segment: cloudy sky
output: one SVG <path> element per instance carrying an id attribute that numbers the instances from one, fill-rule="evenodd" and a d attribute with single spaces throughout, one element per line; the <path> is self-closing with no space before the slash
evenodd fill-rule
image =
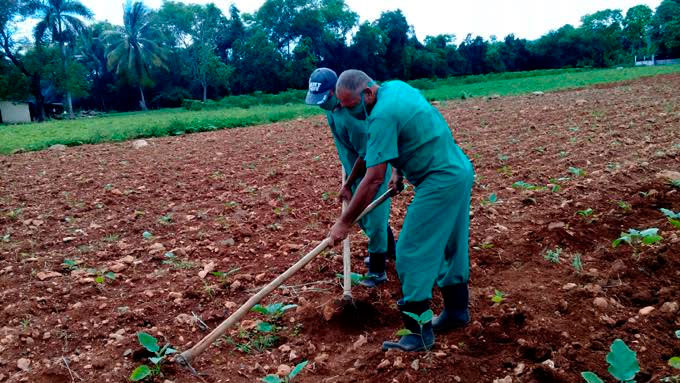
<path id="1" fill-rule="evenodd" d="M 493 34 L 500 39 L 511 33 L 521 38 L 536 39 L 551 30 L 556 29 L 566 24 L 579 25 L 581 16 L 608 8 L 626 10 L 638 4 L 646 4 L 654 10 L 662 0 L 476 0 L 345 0 L 352 10 L 358 13 L 362 21 L 376 19 L 382 11 L 388 10 L 401 9 L 421 40 L 428 35 L 445 34 L 455 34 L 459 43 L 469 33 L 487 38 Z M 118 24 L 122 24 L 122 5 L 125 0 L 80 0 L 95 12 L 95 18 Z M 233 2 L 243 12 L 252 12 L 258 9 L 265 0 L 184 0 L 193 3 L 214 3 L 226 12 Z M 159 7 L 163 0 L 143 0 L 147 5 L 154 8 Z"/>

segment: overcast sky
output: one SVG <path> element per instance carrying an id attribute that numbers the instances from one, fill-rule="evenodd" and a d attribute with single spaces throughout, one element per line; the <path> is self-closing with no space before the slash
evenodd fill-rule
<path id="1" fill-rule="evenodd" d="M 640 4 L 645 4 L 655 10 L 662 0 L 345 0 L 350 8 L 359 14 L 361 20 L 376 20 L 382 11 L 401 9 L 410 24 L 414 26 L 418 38 L 422 41 L 426 35 L 449 34 L 456 34 L 458 44 L 470 33 L 488 38 L 494 34 L 500 39 L 511 33 L 521 38 L 535 39 L 550 31 L 567 24 L 578 26 L 582 15 L 609 8 L 620 9 L 625 13 L 630 7 Z M 125 0 L 80 0 L 95 13 L 95 18 L 117 24 L 122 24 L 122 5 Z M 185 0 L 191 3 L 214 3 L 226 12 L 232 2 L 243 12 L 251 13 L 257 10 L 265 0 Z M 143 0 L 151 8 L 158 8 L 164 0 Z"/>

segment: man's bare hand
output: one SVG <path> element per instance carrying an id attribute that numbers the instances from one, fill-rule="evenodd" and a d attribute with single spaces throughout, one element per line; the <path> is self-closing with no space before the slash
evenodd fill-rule
<path id="1" fill-rule="evenodd" d="M 334 246 L 339 243 L 343 241 L 348 236 L 351 225 L 345 223 L 338 219 L 331 229 L 328 237 L 332 240 L 331 246 Z"/>
<path id="2" fill-rule="evenodd" d="M 338 195 L 338 202 L 341 203 L 345 201 L 350 202 L 352 198 L 353 194 L 349 185 L 345 184 L 343 184 Z"/>
<path id="3" fill-rule="evenodd" d="M 388 184 L 388 187 L 393 189 L 394 190 L 393 195 L 397 195 L 398 194 L 405 189 L 404 188 L 403 176 L 394 171 L 393 170 L 392 176 Z"/>

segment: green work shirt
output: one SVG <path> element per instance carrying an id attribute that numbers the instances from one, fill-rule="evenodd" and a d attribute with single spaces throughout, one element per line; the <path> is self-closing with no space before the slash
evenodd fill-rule
<path id="1" fill-rule="evenodd" d="M 470 162 L 461 149 L 455 143 L 448 125 L 438 110 L 431 105 L 418 90 L 401 81 L 391 81 L 383 84 L 378 90 L 377 101 L 368 117 L 368 139 L 365 158 L 367 167 L 371 167 L 387 162 L 401 170 L 409 181 L 416 186 L 428 177 L 433 176 L 438 179 L 455 181 L 463 175 L 467 175 L 473 170 Z"/>
<path id="2" fill-rule="evenodd" d="M 366 122 L 353 118 L 346 109 L 342 108 L 336 111 L 327 113 L 327 117 L 331 132 L 334 139 L 339 158 L 348 177 L 351 172 L 358 157 L 365 158 L 366 152 L 366 145 L 368 138 Z"/>

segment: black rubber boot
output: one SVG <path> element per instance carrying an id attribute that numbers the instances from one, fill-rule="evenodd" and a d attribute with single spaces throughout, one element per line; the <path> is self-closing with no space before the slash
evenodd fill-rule
<path id="1" fill-rule="evenodd" d="M 385 271 L 386 253 L 370 253 L 369 258 L 369 272 L 364 275 L 364 279 L 361 281 L 361 285 L 372 288 L 387 281 L 387 277 Z"/>
<path id="2" fill-rule="evenodd" d="M 430 301 L 410 302 L 404 302 L 401 299 L 398 303 L 405 329 L 409 330 L 411 334 L 405 335 L 397 342 L 391 342 L 387 341 L 383 343 L 382 351 L 393 349 L 410 352 L 417 352 L 431 349 L 434 345 L 435 341 L 435 336 L 432 327 L 432 322 L 430 321 L 421 325 L 414 318 L 404 313 L 408 312 L 419 316 L 423 313 L 429 310 Z"/>
<path id="3" fill-rule="evenodd" d="M 441 290 L 444 302 L 444 308 L 441 314 L 433 319 L 432 323 L 434 331 L 438 333 L 443 333 L 454 329 L 463 327 L 470 322 L 470 316 L 468 307 L 469 303 L 468 283 L 463 283 L 442 287 Z"/>
<path id="4" fill-rule="evenodd" d="M 386 255 L 386 260 L 395 260 L 396 258 L 396 243 L 394 237 L 394 235 L 390 226 L 388 226 L 388 247 Z M 370 267 L 370 255 L 366 257 L 365 256 L 364 263 L 366 267 Z"/>

